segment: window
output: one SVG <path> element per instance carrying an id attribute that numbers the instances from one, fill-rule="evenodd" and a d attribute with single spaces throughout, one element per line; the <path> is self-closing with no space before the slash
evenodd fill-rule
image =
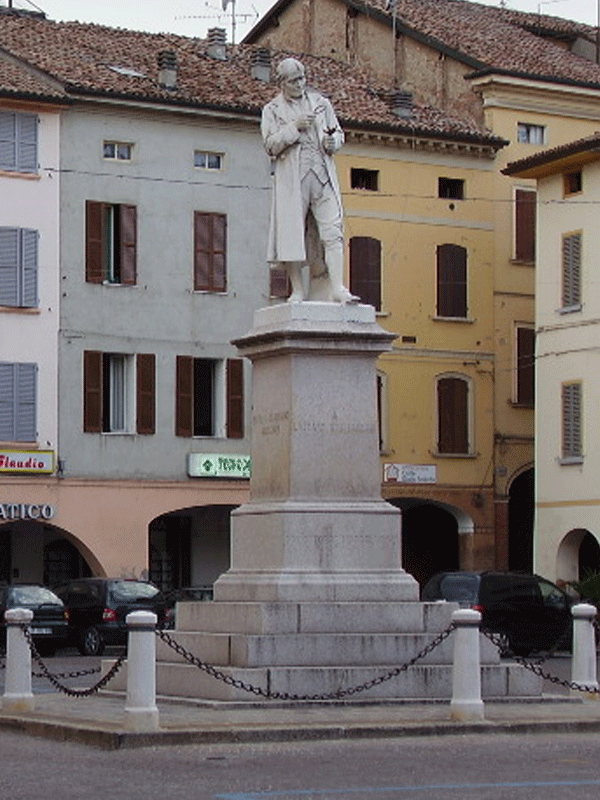
<path id="1" fill-rule="evenodd" d="M 86 282 L 135 285 L 136 278 L 137 206 L 121 204 L 113 204 L 86 200 Z"/>
<path id="2" fill-rule="evenodd" d="M 564 383 L 562 389 L 562 460 L 568 461 L 573 460 L 578 462 L 582 460 L 582 387 L 580 382 Z"/>
<path id="3" fill-rule="evenodd" d="M 467 250 L 461 246 L 453 244 L 444 244 L 437 247 L 437 316 L 449 318 L 467 318 Z"/>
<path id="4" fill-rule="evenodd" d="M 351 188 L 372 191 L 379 191 L 379 171 L 366 169 L 351 168 L 350 177 Z"/>
<path id="5" fill-rule="evenodd" d="M 38 232 L 34 230 L 17 228 L 0 227 L 0 305 L 14 307 L 37 307 L 38 303 Z"/>
<path id="6" fill-rule="evenodd" d="M 23 113 L 0 111 L 0 170 L 12 172 L 37 173 L 38 169 L 38 115 Z"/>
<path id="7" fill-rule="evenodd" d="M 194 153 L 194 167 L 210 170 L 221 170 L 223 165 L 223 154 L 215 152 L 195 150 Z"/>
<path id="8" fill-rule="evenodd" d="M 226 240 L 227 230 L 226 215 L 222 214 L 196 211 L 194 217 L 194 289 L 199 291 L 218 292 L 225 292 L 227 288 L 226 271 Z"/>
<path id="9" fill-rule="evenodd" d="M 527 144 L 533 144 L 542 145 L 546 143 L 546 131 L 545 126 L 541 125 L 526 123 L 517 123 L 517 139 L 518 143 Z"/>
<path id="10" fill-rule="evenodd" d="M 438 422 L 438 454 L 469 454 L 468 422 L 468 409 L 469 387 L 466 379 L 455 377 L 444 377 L 437 380 Z"/>
<path id="11" fill-rule="evenodd" d="M 130 161 L 132 157 L 133 144 L 129 143 L 114 141 L 103 141 L 103 158 L 109 160 Z"/>
<path id="12" fill-rule="evenodd" d="M 438 198 L 460 199 L 464 198 L 464 179 L 455 179 L 440 177 L 438 180 Z"/>
<path id="13" fill-rule="evenodd" d="M 34 442 L 37 438 L 36 420 L 37 416 L 36 400 L 37 388 L 37 365 L 32 363 L 16 363 L 0 362 L 0 441 L 13 442 Z"/>
<path id="14" fill-rule="evenodd" d="M 536 206 L 537 196 L 536 192 L 531 190 L 515 189 L 515 251 L 514 255 L 515 261 L 527 263 L 534 263 L 535 259 Z"/>
<path id="15" fill-rule="evenodd" d="M 580 193 L 582 190 L 582 171 L 580 170 L 570 172 L 563 174 L 563 187 L 565 196 L 572 194 Z"/>
<path id="16" fill-rule="evenodd" d="M 562 241 L 562 306 L 563 310 L 579 310 L 581 307 L 581 261 L 582 239 L 581 233 L 571 233 L 573 234 L 564 235 Z"/>
<path id="17" fill-rule="evenodd" d="M 132 431 L 132 399 L 135 395 L 135 429 L 138 434 L 148 435 L 155 433 L 155 354 L 138 354 L 134 357 L 126 354 L 84 351 L 84 431 L 96 433 L 125 433 Z M 132 371 L 135 361 L 135 377 Z"/>
<path id="18" fill-rule="evenodd" d="M 362 303 L 372 305 L 376 311 L 381 311 L 381 242 L 377 239 L 369 237 L 351 237 L 349 249 L 350 257 L 350 291 L 359 297 Z"/>
<path id="19" fill-rule="evenodd" d="M 516 403 L 521 406 L 531 407 L 534 403 L 534 384 L 535 344 L 535 333 L 532 327 L 522 327 L 518 326 L 516 330 Z"/>
<path id="20" fill-rule="evenodd" d="M 220 360 L 177 356 L 176 369 L 176 397 L 175 434 L 183 437 L 204 436 L 235 438 L 244 438 L 244 400 L 243 359 L 234 359 Z"/>

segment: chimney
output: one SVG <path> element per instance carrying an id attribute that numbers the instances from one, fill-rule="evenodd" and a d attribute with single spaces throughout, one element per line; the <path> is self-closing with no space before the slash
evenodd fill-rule
<path id="1" fill-rule="evenodd" d="M 252 54 L 251 66 L 250 71 L 252 77 L 266 83 L 270 82 L 271 74 L 271 54 L 269 48 L 257 48 Z"/>
<path id="2" fill-rule="evenodd" d="M 177 60 L 174 51 L 160 51 L 158 54 L 158 82 L 161 88 L 172 90 L 176 89 L 177 81 Z"/>
<path id="3" fill-rule="evenodd" d="M 413 94 L 409 91 L 400 89 L 393 92 L 391 99 L 391 109 L 393 114 L 400 118 L 409 118 L 412 116 L 413 104 Z"/>
<path id="4" fill-rule="evenodd" d="M 209 57 L 214 59 L 223 61 L 227 60 L 226 45 L 226 30 L 223 28 L 210 28 L 207 33 L 207 47 L 206 52 Z"/>

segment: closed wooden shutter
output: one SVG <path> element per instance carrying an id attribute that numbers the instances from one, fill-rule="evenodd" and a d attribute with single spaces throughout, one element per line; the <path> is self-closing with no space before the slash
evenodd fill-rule
<path id="1" fill-rule="evenodd" d="M 119 213 L 120 247 L 120 280 L 122 284 L 132 285 L 136 285 L 136 256 L 137 226 L 136 221 L 137 213 L 136 206 L 130 205 L 118 205 Z"/>
<path id="2" fill-rule="evenodd" d="M 226 264 L 226 238 L 227 228 L 225 215 L 205 212 L 194 212 L 194 290 L 204 291 L 225 292 L 227 287 Z"/>
<path id="3" fill-rule="evenodd" d="M 581 305 L 581 233 L 576 233 L 563 237 L 562 270 L 562 304 L 564 308 Z"/>
<path id="4" fill-rule="evenodd" d="M 38 131 L 38 116 L 31 114 L 17 114 L 17 170 L 24 172 L 36 173 L 38 169 L 37 147 Z"/>
<path id="5" fill-rule="evenodd" d="M 22 268 L 21 279 L 20 305 L 23 307 L 37 307 L 39 302 L 38 297 L 38 242 L 39 236 L 37 230 L 23 229 L 21 233 L 21 264 Z"/>
<path id="6" fill-rule="evenodd" d="M 451 317 L 466 318 L 467 314 L 467 254 L 464 247 L 453 244 L 444 244 L 437 247 L 437 315 L 441 317 Z"/>
<path id="7" fill-rule="evenodd" d="M 243 438 L 244 434 L 244 400 L 243 359 L 228 359 L 227 362 L 226 388 L 227 392 L 227 438 Z"/>
<path id="8" fill-rule="evenodd" d="M 377 239 L 370 237 L 351 237 L 350 242 L 350 291 L 359 297 L 363 303 L 373 306 L 377 312 L 381 310 L 381 242 Z"/>
<path id="9" fill-rule="evenodd" d="M 176 387 L 175 410 L 175 432 L 177 436 L 191 437 L 193 433 L 193 358 L 189 356 L 177 356 L 176 363 Z"/>
<path id="10" fill-rule="evenodd" d="M 37 439 L 36 421 L 37 417 L 37 365 L 32 363 L 15 363 L 5 362 L 0 364 L 0 440 L 7 441 L 32 442 Z"/>
<path id="11" fill-rule="evenodd" d="M 18 305 L 19 287 L 19 229 L 15 228 L 0 227 L 0 305 L 9 306 L 13 307 Z"/>
<path id="12" fill-rule="evenodd" d="M 103 364 L 102 353 L 97 351 L 84 351 L 84 423 L 83 428 L 85 432 L 102 433 L 103 407 Z"/>
<path id="13" fill-rule="evenodd" d="M 438 381 L 438 421 L 439 431 L 438 452 L 445 453 L 465 454 L 469 452 L 468 437 L 468 385 L 465 380 L 458 378 L 443 378 Z"/>
<path id="14" fill-rule="evenodd" d="M 10 171 L 15 171 L 17 162 L 16 149 L 16 113 L 0 111 L 0 169 Z"/>
<path id="15" fill-rule="evenodd" d="M 138 434 L 150 435 L 155 434 L 155 354 L 138 354 L 136 360 L 136 429 Z"/>
<path id="16" fill-rule="evenodd" d="M 517 329 L 517 403 L 520 405 L 532 406 L 534 402 L 534 361 L 535 333 L 533 329 L 521 327 Z"/>
<path id="17" fill-rule="evenodd" d="M 529 190 L 518 190 L 515 191 L 515 260 L 532 264 L 535 260 L 536 205 L 536 192 Z"/>
<path id="18" fill-rule="evenodd" d="M 86 201 L 86 281 L 93 283 L 102 283 L 105 277 L 105 256 L 104 251 L 105 245 L 103 231 L 104 204 L 99 202 L 91 201 Z"/>
<path id="19" fill-rule="evenodd" d="M 582 454 L 582 388 L 580 383 L 571 383 L 562 385 L 562 458 L 580 458 Z"/>

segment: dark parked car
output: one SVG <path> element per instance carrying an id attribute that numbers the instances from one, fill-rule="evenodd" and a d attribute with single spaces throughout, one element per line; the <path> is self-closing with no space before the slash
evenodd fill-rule
<path id="1" fill-rule="evenodd" d="M 16 608 L 23 608 L 31 610 L 33 615 L 31 630 L 33 641 L 40 655 L 53 655 L 57 648 L 68 646 L 68 614 L 62 601 L 56 594 L 46 587 L 35 584 L 2 584 L 0 588 L 0 648 L 4 649 L 6 645 L 6 627 L 4 616 L 6 610 Z"/>
<path id="2" fill-rule="evenodd" d="M 445 572 L 434 575 L 424 587 L 421 594 L 422 601 L 447 600 L 457 602 L 461 605 L 471 607 L 481 612 L 483 629 L 503 636 L 508 649 L 516 655 L 530 655 L 533 651 L 548 650 L 556 647 L 570 649 L 572 640 L 572 622 L 571 607 L 574 600 L 553 583 L 537 575 L 511 572 Z"/>
<path id="3" fill-rule="evenodd" d="M 157 614 L 159 627 L 168 624 L 172 614 L 172 610 L 161 591 L 152 583 L 140 580 L 107 578 L 82 578 L 69 581 L 55 588 L 56 592 L 63 601 L 68 610 L 71 640 L 83 655 L 101 655 L 107 645 L 126 645 L 128 631 L 125 618 L 131 611 L 148 610 Z"/>

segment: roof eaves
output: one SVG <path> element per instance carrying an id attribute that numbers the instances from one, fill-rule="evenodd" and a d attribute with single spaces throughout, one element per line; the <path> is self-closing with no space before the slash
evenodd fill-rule
<path id="1" fill-rule="evenodd" d="M 551 83 L 569 86 L 575 86 L 585 88 L 600 89 L 600 79 L 598 82 L 584 81 L 579 81 L 575 79 L 562 77 L 508 70 L 489 66 L 468 74 L 464 76 L 466 80 L 474 79 L 495 74 L 525 80 L 531 80 L 546 83 Z"/>
<path id="2" fill-rule="evenodd" d="M 561 161 L 571 156 L 575 156 L 579 154 L 590 153 L 598 154 L 598 158 L 600 158 L 600 133 L 591 136 L 558 146 L 549 150 L 542 151 L 533 155 L 513 162 L 509 162 L 501 172 L 507 175 L 520 175 L 523 173 Z"/>
<path id="3" fill-rule="evenodd" d="M 410 136 L 421 139 L 440 140 L 454 142 L 458 144 L 474 144 L 490 148 L 496 151 L 508 145 L 509 141 L 497 136 L 464 132 L 434 131 L 419 125 L 403 124 L 393 125 L 384 123 L 366 122 L 340 117 L 340 123 L 344 129 L 357 133 L 363 132 L 383 133 L 393 136 Z"/>

